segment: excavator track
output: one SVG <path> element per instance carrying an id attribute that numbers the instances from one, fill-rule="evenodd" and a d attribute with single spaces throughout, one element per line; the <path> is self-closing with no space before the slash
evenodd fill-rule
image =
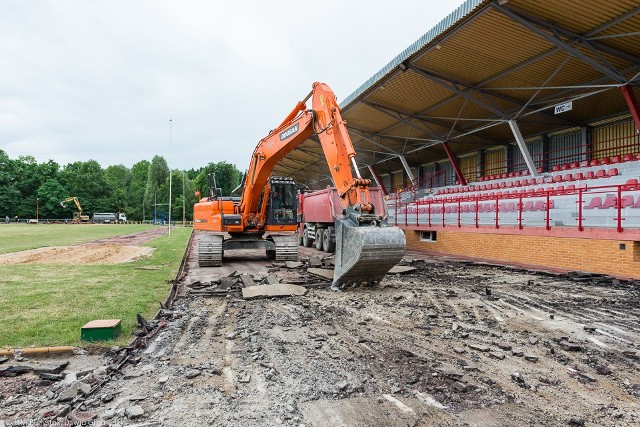
<path id="1" fill-rule="evenodd" d="M 201 235 L 198 248 L 198 265 L 201 267 L 217 267 L 222 265 L 223 251 L 223 236 L 217 235 Z"/>
<path id="2" fill-rule="evenodd" d="M 275 252 L 275 261 L 294 261 L 298 260 L 298 239 L 296 234 L 289 234 L 287 235 L 270 235 L 269 237 L 274 243 L 276 247 Z"/>

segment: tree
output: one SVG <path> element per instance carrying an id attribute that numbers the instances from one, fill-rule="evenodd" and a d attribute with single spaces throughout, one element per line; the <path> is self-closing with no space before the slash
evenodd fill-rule
<path id="1" fill-rule="evenodd" d="M 37 193 L 39 200 L 40 217 L 51 218 L 51 219 L 55 218 L 59 219 L 69 217 L 71 216 L 69 210 L 64 208 L 59 203 L 67 197 L 68 191 L 61 185 L 57 179 L 51 178 L 41 185 Z"/>
<path id="2" fill-rule="evenodd" d="M 165 159 L 161 156 L 153 156 L 153 158 L 149 166 L 148 177 L 144 195 L 145 206 L 150 208 L 149 212 L 168 212 L 168 185 L 169 169 Z M 161 204 L 161 206 L 153 206 L 157 204 Z"/>
<path id="3" fill-rule="evenodd" d="M 102 211 L 109 211 L 109 198 L 110 196 L 107 182 L 105 178 L 104 172 L 99 164 L 94 160 L 90 160 L 86 162 L 76 162 L 66 165 L 61 172 L 61 177 L 60 182 L 69 192 L 68 196 L 73 196 L 78 197 L 84 212 L 91 214 Z"/>
<path id="4" fill-rule="evenodd" d="M 232 194 L 232 190 L 236 188 L 240 183 L 242 173 L 232 164 L 223 161 L 218 163 L 209 163 L 208 165 L 201 169 L 195 180 L 194 185 L 195 189 L 199 190 L 202 196 L 208 196 L 209 181 L 208 174 L 215 173 L 217 186 L 222 189 L 222 195 L 229 196 Z"/>
<path id="5" fill-rule="evenodd" d="M 185 220 L 191 221 L 193 217 L 193 207 L 197 200 L 194 194 L 193 183 L 188 177 L 186 171 L 173 170 L 172 173 L 172 217 L 174 221 L 178 222 L 182 221 L 183 213 L 183 209 L 184 207 Z"/>
<path id="6" fill-rule="evenodd" d="M 143 206 L 145 194 L 145 191 L 148 179 L 150 162 L 146 160 L 142 160 L 133 165 L 130 172 L 130 184 L 127 196 L 127 206 L 126 213 L 128 218 L 135 221 L 143 220 Z M 144 211 L 146 217 L 148 218 L 151 213 L 148 204 Z"/>
<path id="7" fill-rule="evenodd" d="M 127 203 L 127 191 L 130 183 L 131 177 L 129 169 L 122 165 L 113 165 L 107 167 L 104 172 L 105 178 L 108 185 L 108 192 L 109 196 L 106 200 L 109 208 L 105 209 L 109 212 L 125 212 L 125 208 Z"/>
<path id="8" fill-rule="evenodd" d="M 15 162 L 9 158 L 7 154 L 2 150 L 0 150 L 0 213 L 3 219 L 7 215 L 13 218 L 18 214 L 16 201 L 20 200 L 21 194 L 16 184 Z"/>

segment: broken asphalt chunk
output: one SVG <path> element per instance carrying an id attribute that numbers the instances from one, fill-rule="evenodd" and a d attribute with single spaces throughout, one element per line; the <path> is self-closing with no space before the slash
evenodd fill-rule
<path id="1" fill-rule="evenodd" d="M 566 341 L 562 341 L 558 344 L 562 347 L 563 350 L 567 351 L 576 352 L 581 351 L 584 349 L 579 344 L 570 342 L 565 340 Z"/>
<path id="2" fill-rule="evenodd" d="M 301 286 L 283 283 L 278 283 L 279 284 L 253 286 L 242 289 L 242 297 L 245 299 L 252 299 L 264 297 L 276 297 L 297 296 L 306 295 L 307 289 Z"/>
<path id="3" fill-rule="evenodd" d="M 474 350 L 482 352 L 487 352 L 491 349 L 487 346 L 478 344 L 468 344 L 468 347 Z"/>

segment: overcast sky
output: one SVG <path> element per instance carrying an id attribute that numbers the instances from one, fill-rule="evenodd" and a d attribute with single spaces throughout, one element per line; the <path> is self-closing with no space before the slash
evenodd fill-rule
<path id="1" fill-rule="evenodd" d="M 103 167 L 119 163 L 128 166 L 157 154 L 165 156 L 172 168 L 187 169 L 225 160 L 245 169 L 256 143 L 281 122 L 295 104 L 309 92 L 314 81 L 328 82 L 341 102 L 380 69 L 452 11 L 462 0 L 425 1 L 421 0 L 369 1 L 327 0 L 322 2 L 296 1 L 192 1 L 72 0 L 30 1 L 0 0 L 0 146 L 12 159 L 20 155 L 33 155 L 39 163 L 51 159 L 63 165 L 75 161 L 97 160 Z"/>

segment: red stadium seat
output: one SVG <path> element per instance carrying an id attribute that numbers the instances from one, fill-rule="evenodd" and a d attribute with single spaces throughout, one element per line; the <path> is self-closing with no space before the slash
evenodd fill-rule
<path id="1" fill-rule="evenodd" d="M 571 192 L 575 191 L 575 185 L 567 185 L 565 189 L 565 192 Z"/>
<path id="2" fill-rule="evenodd" d="M 560 185 L 558 186 L 556 186 L 555 189 L 556 193 L 563 193 L 565 189 L 564 186 Z"/>
<path id="3" fill-rule="evenodd" d="M 579 167 L 579 163 L 577 162 L 574 162 L 570 163 L 570 168 L 572 169 L 577 168 Z"/>
<path id="4" fill-rule="evenodd" d="M 584 167 L 588 167 L 589 165 L 589 161 L 585 160 L 579 163 L 579 167 L 583 168 Z"/>
<path id="5" fill-rule="evenodd" d="M 537 172 L 539 173 L 543 173 L 544 171 L 545 170 L 541 167 L 538 167 Z"/>
<path id="6" fill-rule="evenodd" d="M 595 174 L 594 171 L 587 171 L 585 174 L 585 178 L 583 179 L 593 179 L 595 178 Z"/>
<path id="7" fill-rule="evenodd" d="M 611 162 L 614 163 L 618 163 L 622 161 L 621 156 L 617 155 L 611 157 Z"/>
<path id="8" fill-rule="evenodd" d="M 572 179 L 574 179 L 572 174 L 566 174 L 565 176 L 564 174 L 563 181 L 567 182 L 572 181 L 574 180 Z"/>
<path id="9" fill-rule="evenodd" d="M 621 206 L 622 208 L 631 207 L 634 203 L 634 197 L 631 195 L 624 195 L 626 196 L 622 196 Z"/>
<path id="10" fill-rule="evenodd" d="M 607 175 L 608 177 L 617 176 L 619 172 L 618 169 L 619 168 L 612 168 L 607 171 Z"/>
<path id="11" fill-rule="evenodd" d="M 569 163 L 566 163 L 562 165 L 561 170 L 566 170 L 570 169 L 570 167 Z"/>
<path id="12" fill-rule="evenodd" d="M 562 182 L 562 176 L 560 175 L 555 175 L 553 178 L 553 182 L 558 183 L 558 182 Z"/>
<path id="13" fill-rule="evenodd" d="M 624 185 L 625 188 L 628 189 L 634 189 L 638 188 L 638 179 L 628 179 Z"/>
<path id="14" fill-rule="evenodd" d="M 526 211 L 530 211 L 535 210 L 533 209 L 534 205 L 532 201 L 527 201 L 523 203 L 525 204 L 524 205 L 523 210 Z"/>
<path id="15" fill-rule="evenodd" d="M 577 172 L 574 176 L 574 180 L 584 180 L 585 178 L 583 173 L 581 172 Z"/>
<path id="16" fill-rule="evenodd" d="M 612 163 L 609 157 L 604 157 L 600 159 L 600 164 L 605 165 Z"/>
<path id="17" fill-rule="evenodd" d="M 608 195 L 605 199 L 602 205 L 598 206 L 596 206 L 596 208 L 601 209 L 616 207 L 617 201 L 617 197 L 612 195 Z"/>
<path id="18" fill-rule="evenodd" d="M 590 161 L 589 166 L 596 166 L 600 165 L 600 161 L 598 159 L 594 159 Z"/>
<path id="19" fill-rule="evenodd" d="M 561 166 L 559 165 L 554 165 L 552 169 L 553 172 L 556 172 L 561 170 Z"/>
<path id="20" fill-rule="evenodd" d="M 634 160 L 634 156 L 632 154 L 628 153 L 623 156 L 622 161 L 625 162 Z"/>
<path id="21" fill-rule="evenodd" d="M 608 177 L 605 170 L 603 169 L 601 169 L 597 171 L 595 175 L 595 178 L 604 178 Z"/>
<path id="22" fill-rule="evenodd" d="M 536 180 L 536 184 L 543 184 L 544 182 L 544 177 L 538 177 Z"/>
<path id="23" fill-rule="evenodd" d="M 586 209 L 592 209 L 602 206 L 602 199 L 599 197 L 593 197 L 588 204 L 583 207 Z"/>

